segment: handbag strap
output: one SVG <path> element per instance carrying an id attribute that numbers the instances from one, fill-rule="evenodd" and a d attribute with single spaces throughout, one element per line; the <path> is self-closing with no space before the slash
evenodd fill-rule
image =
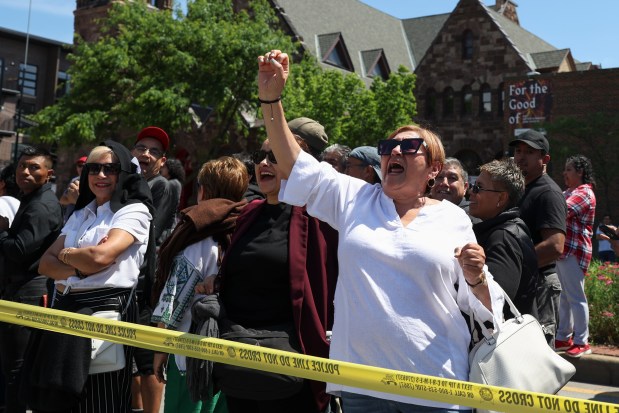
<path id="1" fill-rule="evenodd" d="M 522 322 L 522 315 L 508 295 L 500 285 L 496 284 L 496 285 L 500 290 L 503 296 L 504 300 L 508 303 L 510 310 L 514 317 L 518 322 Z M 495 340 L 492 333 L 490 331 L 485 325 L 484 323 L 477 320 L 480 327 L 483 335 L 486 340 L 490 342 Z M 474 312 L 470 311 L 471 320 L 474 318 Z"/>

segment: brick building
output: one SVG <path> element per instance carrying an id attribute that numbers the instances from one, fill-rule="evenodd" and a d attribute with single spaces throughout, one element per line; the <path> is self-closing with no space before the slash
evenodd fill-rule
<path id="1" fill-rule="evenodd" d="M 28 126 L 27 115 L 32 114 L 53 103 L 68 91 L 68 82 L 69 78 L 67 71 L 69 64 L 67 58 L 70 48 L 59 42 L 35 36 L 29 36 L 27 62 L 25 58 L 26 42 L 27 34 L 16 31 L 0 28 L 0 140 L 0 164 L 6 164 L 12 160 L 17 124 L 20 120 L 24 127 Z M 24 90 L 20 105 L 20 90 Z M 18 114 L 21 106 L 21 116 Z M 20 136 L 21 143 L 24 136 Z"/>

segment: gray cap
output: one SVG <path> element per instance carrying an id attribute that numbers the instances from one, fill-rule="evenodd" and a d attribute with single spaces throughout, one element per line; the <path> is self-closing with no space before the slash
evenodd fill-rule
<path id="1" fill-rule="evenodd" d="M 545 136 L 540 132 L 530 129 L 516 136 L 516 138 L 509 143 L 509 146 L 515 146 L 521 142 L 526 144 L 534 149 L 542 150 L 546 153 L 550 153 L 549 143 Z"/>
<path id="2" fill-rule="evenodd" d="M 299 135 L 308 145 L 313 151 L 321 152 L 328 144 L 328 137 L 323 126 L 319 123 L 307 117 L 299 117 L 288 122 L 288 126 L 293 134 Z"/>
<path id="3" fill-rule="evenodd" d="M 380 180 L 382 181 L 381 166 L 381 161 L 380 156 L 378 153 L 377 147 L 373 146 L 362 146 L 355 148 L 350 152 L 349 156 L 357 159 L 363 162 L 368 165 L 372 166 Z"/>

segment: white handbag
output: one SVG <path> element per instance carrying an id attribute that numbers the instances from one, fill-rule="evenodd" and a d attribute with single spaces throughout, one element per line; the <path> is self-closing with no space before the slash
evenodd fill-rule
<path id="1" fill-rule="evenodd" d="M 541 326 L 533 316 L 526 314 L 522 316 L 504 291 L 504 297 L 515 317 L 504 322 L 499 329 L 492 332 L 487 329 L 483 323 L 479 323 L 484 337 L 470 352 L 469 357 L 470 372 L 468 381 L 489 385 L 548 394 L 555 394 L 565 385 L 576 372 L 575 367 L 556 353 L 547 343 Z M 489 412 L 490 410 L 477 409 L 477 412 Z"/>
<path id="2" fill-rule="evenodd" d="M 96 374 L 110 372 L 120 370 L 124 368 L 126 363 L 123 345 L 93 338 L 91 341 L 91 358 L 89 374 Z M 99 311 L 92 314 L 92 316 L 117 321 L 121 320 L 121 315 L 118 311 L 111 310 L 107 311 Z"/>

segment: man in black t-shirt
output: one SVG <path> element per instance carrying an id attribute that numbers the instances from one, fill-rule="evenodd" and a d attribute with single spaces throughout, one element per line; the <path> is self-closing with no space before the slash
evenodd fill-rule
<path id="1" fill-rule="evenodd" d="M 544 330 L 548 343 L 553 346 L 558 322 L 558 313 L 561 285 L 556 272 L 555 263 L 563 252 L 566 229 L 567 206 L 559 186 L 546 174 L 545 169 L 550 159 L 548 142 L 544 135 L 534 130 L 529 130 L 516 137 L 510 144 L 514 149 L 514 160 L 522 171 L 525 177 L 525 193 L 519 204 L 521 217 L 528 227 L 531 234 L 537 256 L 540 274 L 537 291 L 537 303 L 540 323 Z"/>

